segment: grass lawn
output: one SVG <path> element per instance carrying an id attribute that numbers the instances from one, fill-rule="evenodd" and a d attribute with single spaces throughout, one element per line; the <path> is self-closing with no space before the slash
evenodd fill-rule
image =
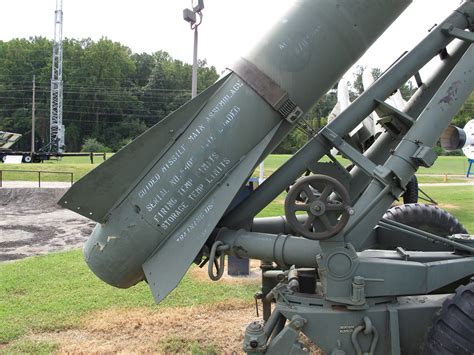
<path id="1" fill-rule="evenodd" d="M 470 233 L 474 234 L 474 205 L 472 202 L 474 199 L 474 186 L 452 186 L 454 187 L 446 186 L 447 187 L 439 186 L 426 186 L 422 189 L 436 201 L 439 203 L 441 208 L 445 209 L 455 216 L 466 228 Z M 280 215 L 284 215 L 284 201 L 286 194 L 282 193 L 274 201 L 258 214 L 258 217 L 267 217 Z M 418 202 L 423 203 L 423 201 Z"/>
<path id="2" fill-rule="evenodd" d="M 79 324 L 82 316 L 91 311 L 118 308 L 148 307 L 153 308 L 190 306 L 227 300 L 241 299 L 250 301 L 257 290 L 256 285 L 234 285 L 215 282 L 211 287 L 206 283 L 193 279 L 187 275 L 180 284 L 159 306 L 155 305 L 152 295 L 146 283 L 142 282 L 127 290 L 118 289 L 105 284 L 92 274 L 83 260 L 82 253 L 78 251 L 52 254 L 46 256 L 34 257 L 12 263 L 0 264 L 0 344 L 5 344 L 31 331 L 35 332 L 50 331 L 73 328 Z"/>
<path id="3" fill-rule="evenodd" d="M 467 169 L 468 163 L 467 158 L 463 156 L 439 156 L 433 167 L 429 168 L 420 168 L 418 173 L 423 174 L 437 174 L 460 175 L 465 175 Z M 291 155 L 269 155 L 265 161 L 265 170 L 266 174 L 274 171 L 291 157 Z M 338 159 L 342 165 L 346 166 L 350 164 L 350 163 L 347 159 L 339 158 Z M 329 161 L 329 158 L 323 158 L 323 161 Z"/>
<path id="4" fill-rule="evenodd" d="M 72 172 L 74 175 L 74 181 L 77 181 L 103 161 L 101 157 L 95 157 L 94 164 L 90 163 L 89 157 L 65 157 L 60 160 L 53 160 L 38 164 L 16 164 L 0 165 L 0 169 L 15 170 L 38 170 L 50 172 L 42 174 L 41 181 L 54 181 L 69 182 L 70 177 L 67 175 L 54 174 L 54 172 Z M 433 167 L 429 169 L 423 168 L 418 169 L 420 174 L 464 175 L 467 168 L 467 158 L 459 156 L 440 156 Z M 265 161 L 265 178 L 270 175 L 292 156 L 290 155 L 273 154 L 267 157 Z M 16 172 L 3 172 L 3 180 L 10 181 L 37 181 L 37 173 Z M 444 182 L 444 176 L 419 176 L 419 182 Z M 466 180 L 463 178 L 448 176 L 448 182 L 461 182 Z M 342 158 L 338 158 L 342 165 L 346 166 L 351 163 L 347 160 Z M 329 158 L 323 158 L 322 161 L 329 161 Z M 258 170 L 253 174 L 258 177 Z M 110 157 L 114 153 L 110 153 L 106 156 Z"/>
<path id="5" fill-rule="evenodd" d="M 155 305 L 147 285 L 143 283 L 126 290 L 117 289 L 107 285 L 95 277 L 89 270 L 83 260 L 81 250 L 69 252 L 52 254 L 45 256 L 30 258 L 12 263 L 0 264 L 0 344 L 8 344 L 2 349 L 0 345 L 0 353 L 49 353 L 55 350 L 55 345 L 47 342 L 32 342 L 21 337 L 31 332 L 41 332 L 56 331 L 78 327 L 83 317 L 92 311 L 110 309 L 129 309 L 140 307 L 155 309 L 170 307 L 181 307 L 229 300 L 242 299 L 250 302 L 257 288 L 255 285 L 214 283 L 210 285 L 186 275 L 177 289 L 172 292 L 159 306 Z M 474 195 L 474 187 L 436 187 L 430 186 L 423 189 L 460 220 L 470 232 L 474 233 L 474 206 L 472 202 Z M 259 216 L 283 215 L 283 203 L 285 194 L 281 194 L 276 200 L 261 212 Z M 10 344 L 15 338 L 20 340 Z"/>
<path id="6" fill-rule="evenodd" d="M 474 234 L 474 206 L 473 202 L 474 198 L 474 186 L 464 186 L 460 187 L 456 186 L 450 187 L 426 186 L 421 189 L 439 203 L 441 208 L 445 209 L 455 216 L 465 227 L 471 234 Z"/>
<path id="7" fill-rule="evenodd" d="M 94 157 L 94 164 L 91 164 L 89 157 L 65 157 L 60 160 L 55 160 L 45 161 L 44 163 L 30 164 L 4 164 L 0 165 L 0 169 L 22 171 L 28 170 L 33 171 L 45 171 L 49 173 L 41 173 L 41 181 L 47 181 L 70 182 L 70 176 L 65 174 L 54 174 L 54 172 L 72 172 L 74 175 L 74 181 L 78 180 L 103 162 L 102 157 Z M 12 181 L 37 181 L 38 178 L 38 174 L 33 172 L 3 172 L 3 180 Z M 106 156 L 110 157 L 111 153 Z"/>
<path id="8" fill-rule="evenodd" d="M 31 332 L 56 331 L 78 327 L 84 316 L 96 310 L 113 309 L 128 309 L 140 307 L 155 309 L 170 307 L 180 307 L 239 299 L 249 301 L 257 289 L 256 285 L 215 283 L 211 286 L 207 283 L 192 278 L 188 275 L 182 280 L 180 286 L 169 295 L 162 304 L 156 306 L 146 284 L 142 283 L 130 289 L 122 290 L 111 287 L 96 278 L 89 270 L 84 262 L 80 251 L 75 251 L 30 258 L 12 263 L 0 264 L 0 344 L 8 344 L 0 347 L 0 353 L 49 353 L 55 350 L 55 344 L 31 342 L 21 337 Z M 461 221 L 470 232 L 474 234 L 474 206 L 472 202 L 474 195 L 474 186 L 450 187 L 425 186 L 424 190 Z M 39 168 L 51 171 L 74 171 L 76 179 L 89 171 L 99 163 L 91 165 L 86 158 L 66 158 L 59 162 L 13 166 L 8 164 L 8 168 L 27 169 Z M 464 157 L 440 157 L 431 173 L 440 174 L 447 172 L 451 174 L 464 174 Z M 282 194 L 259 214 L 260 217 L 268 216 L 283 215 L 283 203 L 286 193 Z M 285 155 L 271 155 L 264 164 L 267 176 L 287 160 L 291 156 Z M 421 177 L 420 182 L 438 182 L 435 177 Z M 18 175 L 12 174 L 12 180 L 19 180 Z M 19 342 L 10 343 L 17 338 Z M 453 177 L 448 182 L 455 182 Z"/>

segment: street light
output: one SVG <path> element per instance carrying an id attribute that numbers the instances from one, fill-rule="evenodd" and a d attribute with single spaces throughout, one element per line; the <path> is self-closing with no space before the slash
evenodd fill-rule
<path id="1" fill-rule="evenodd" d="M 197 60 L 198 38 L 198 26 L 201 24 L 203 15 L 202 16 L 202 11 L 204 8 L 204 0 L 197 0 L 197 4 L 193 1 L 191 2 L 192 10 L 187 8 L 183 10 L 183 17 L 185 21 L 189 23 L 192 30 L 194 30 L 194 46 L 193 57 L 192 80 L 192 98 L 197 97 L 197 69 L 198 65 Z"/>

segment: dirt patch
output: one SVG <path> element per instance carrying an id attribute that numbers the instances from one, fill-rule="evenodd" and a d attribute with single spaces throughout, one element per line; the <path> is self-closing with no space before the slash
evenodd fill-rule
<path id="1" fill-rule="evenodd" d="M 261 281 L 260 260 L 250 260 L 250 274 L 247 276 L 241 276 L 237 277 L 233 276 L 229 276 L 227 273 L 227 266 L 223 276 L 218 282 L 230 284 L 254 284 L 258 285 Z M 215 283 L 208 277 L 208 268 L 207 263 L 203 268 L 195 267 L 191 267 L 189 272 L 192 278 L 201 282 L 210 283 Z"/>
<path id="2" fill-rule="evenodd" d="M 53 188 L 1 188 L 0 193 L 0 239 L 0 262 L 16 260 L 30 256 L 80 248 L 93 230 L 95 223 L 73 212 L 61 208 L 57 202 L 67 189 Z"/>
<path id="3" fill-rule="evenodd" d="M 247 326 L 252 320 L 256 319 L 254 304 L 242 301 L 228 301 L 209 305 L 179 308 L 134 309 L 128 310 L 120 309 L 95 312 L 86 317 L 78 329 L 49 333 L 31 335 L 26 338 L 31 341 L 52 343 L 58 346 L 58 352 L 70 354 L 97 353 L 135 354 L 150 353 L 165 353 L 170 354 L 181 353 L 190 353 L 197 347 L 202 353 L 235 354 L 243 354 L 242 348 L 244 333 Z M 320 350 L 303 334 L 300 339 L 309 350 L 311 354 L 321 354 Z"/>
<path id="4" fill-rule="evenodd" d="M 442 203 L 437 206 L 443 209 L 452 209 L 456 210 L 461 208 L 457 205 L 449 204 L 444 204 Z"/>
<path id="5" fill-rule="evenodd" d="M 249 322 L 256 317 L 254 305 L 241 301 L 228 302 L 202 306 L 167 309 L 158 308 L 154 310 L 147 309 L 117 310 L 100 311 L 92 314 L 85 319 L 79 329 L 53 333 L 45 333 L 29 336 L 30 340 L 52 342 L 58 344 L 60 353 L 108 353 L 131 354 L 154 352 L 167 352 L 178 353 L 189 352 L 191 344 L 199 344 L 199 348 L 209 348 L 214 349 L 219 353 L 241 353 L 244 331 Z"/>
<path id="6" fill-rule="evenodd" d="M 67 190 L 63 188 L 2 188 L 0 191 L 0 206 L 7 207 L 18 212 L 30 212 L 43 213 L 48 211 L 61 209 L 61 207 L 56 203 Z"/>

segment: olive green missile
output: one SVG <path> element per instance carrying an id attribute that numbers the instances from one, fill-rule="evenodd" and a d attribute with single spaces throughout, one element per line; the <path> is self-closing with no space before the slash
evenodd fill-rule
<path id="1" fill-rule="evenodd" d="M 85 259 L 92 271 L 105 282 L 117 287 L 127 288 L 142 280 L 147 280 L 157 303 L 175 288 L 256 166 L 270 153 L 320 97 L 326 93 L 409 4 L 410 0 L 299 0 L 274 26 L 252 50 L 233 65 L 229 73 L 205 91 L 150 129 L 78 182 L 61 199 L 60 204 L 97 222 L 97 226 L 84 247 Z"/>

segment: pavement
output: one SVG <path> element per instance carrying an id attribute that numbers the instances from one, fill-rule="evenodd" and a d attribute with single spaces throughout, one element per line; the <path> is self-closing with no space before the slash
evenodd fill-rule
<path id="1" fill-rule="evenodd" d="M 20 259 L 31 256 L 80 248 L 91 233 L 96 223 L 67 209 L 63 209 L 56 203 L 68 188 L 54 188 L 0 188 L 0 263 Z"/>
<path id="2" fill-rule="evenodd" d="M 38 181 L 2 181 L 0 188 L 39 188 L 37 187 L 46 188 L 67 188 L 71 187 L 71 183 L 69 182 L 50 182 L 42 181 L 39 187 Z"/>
<path id="3" fill-rule="evenodd" d="M 427 186 L 440 186 L 444 187 L 457 186 L 463 187 L 464 186 L 474 186 L 474 181 L 468 181 L 470 182 L 461 183 L 463 182 L 453 183 L 448 183 L 450 182 L 444 183 L 421 183 L 418 185 L 422 187 Z"/>

